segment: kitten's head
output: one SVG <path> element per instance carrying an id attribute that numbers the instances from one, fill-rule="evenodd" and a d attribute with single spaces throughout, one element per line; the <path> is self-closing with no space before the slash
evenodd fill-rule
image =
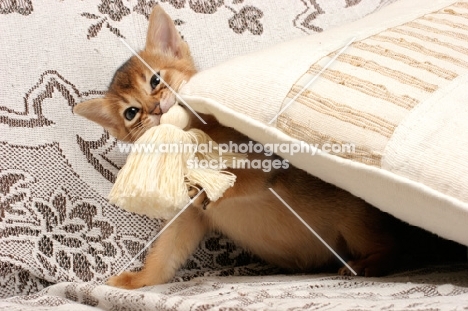
<path id="1" fill-rule="evenodd" d="M 140 60 L 135 56 L 133 56 L 117 70 L 106 94 L 103 98 L 95 99 L 80 103 L 74 107 L 74 112 L 99 124 L 108 130 L 110 134 L 123 141 L 134 141 L 142 135 L 146 129 L 159 124 L 161 115 L 169 110 L 176 102 L 176 97 L 158 77 Z M 138 54 L 172 89 L 177 90 L 183 81 L 189 79 L 196 71 L 188 46 L 181 38 L 172 20 L 158 4 L 153 9 L 149 19 L 149 25 L 145 48 Z"/>

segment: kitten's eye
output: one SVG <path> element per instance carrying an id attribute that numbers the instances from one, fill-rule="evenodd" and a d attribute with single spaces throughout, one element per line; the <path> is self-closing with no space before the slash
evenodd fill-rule
<path id="1" fill-rule="evenodd" d="M 151 88 L 154 89 L 155 89 L 158 84 L 159 86 L 160 81 L 159 72 L 155 75 L 153 75 L 150 81 Z"/>
<path id="2" fill-rule="evenodd" d="M 139 111 L 139 109 L 135 107 L 129 107 L 131 108 L 127 108 L 124 112 L 124 117 L 129 121 L 133 120 Z"/>

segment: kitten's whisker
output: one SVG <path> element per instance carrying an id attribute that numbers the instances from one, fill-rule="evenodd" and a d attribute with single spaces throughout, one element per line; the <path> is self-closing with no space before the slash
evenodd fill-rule
<path id="1" fill-rule="evenodd" d="M 141 130 L 143 134 L 145 132 L 153 126 L 150 125 L 150 121 L 146 122 L 148 124 L 146 124 L 142 122 L 140 129 L 140 132 Z M 140 134 L 140 133 L 141 132 L 137 133 Z"/>
<path id="2" fill-rule="evenodd" d="M 138 127 L 135 131 L 135 135 L 136 139 L 135 140 L 139 138 L 147 129 L 147 128 L 142 125 L 143 126 Z"/>
<path id="3" fill-rule="evenodd" d="M 147 129 L 142 122 L 142 121 L 137 122 L 134 126 L 125 137 L 123 137 L 122 141 L 126 141 L 128 137 L 130 141 L 134 142 L 137 139 L 133 139 L 133 137 L 131 136 L 139 137 L 142 130 L 146 130 Z"/>
<path id="4" fill-rule="evenodd" d="M 140 121 L 134 126 L 135 127 L 131 129 L 128 134 L 123 137 L 122 141 L 125 141 L 129 136 L 131 139 L 131 135 L 133 135 L 142 125 L 141 121 Z"/>
<path id="5" fill-rule="evenodd" d="M 130 46 L 123 38 L 119 38 L 129 50 L 155 75 L 159 78 L 162 83 L 175 95 L 177 99 L 189 109 L 203 124 L 207 124 L 201 116 L 189 105 L 186 102 L 157 72 L 151 68 L 141 56 L 132 48 Z"/>
<path id="6" fill-rule="evenodd" d="M 134 127 L 134 129 L 135 131 L 140 130 L 143 128 L 145 128 L 144 123 L 143 125 L 143 121 L 142 123 L 141 121 L 137 123 Z"/>

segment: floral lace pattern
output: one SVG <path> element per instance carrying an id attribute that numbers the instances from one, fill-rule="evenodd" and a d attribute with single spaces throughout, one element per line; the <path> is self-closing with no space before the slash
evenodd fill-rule
<path id="1" fill-rule="evenodd" d="M 33 10 L 33 5 L 31 0 L 6 0 L 0 2 L 0 14 L 9 14 L 15 12 L 16 12 L 22 15 L 30 15 Z"/>
<path id="2" fill-rule="evenodd" d="M 327 12 L 324 0 L 309 1 L 211 0 L 135 0 L 52 1 L 0 0 L 0 23 L 5 30 L 0 37 L 0 61 L 2 65 L 0 101 L 0 297 L 31 295 L 0 301 L 0 307 L 6 304 L 11 311 L 32 308 L 36 310 L 77 302 L 93 306 L 116 302 L 115 297 L 121 297 L 122 306 L 113 305 L 113 309 L 133 308 L 134 303 L 147 303 L 147 298 L 106 288 L 102 297 L 95 293 L 103 288 L 97 285 L 118 272 L 135 256 L 162 227 L 162 221 L 128 213 L 108 203 L 106 198 L 118 171 L 125 161 L 125 155 L 119 152 L 116 140 L 98 126 L 73 114 L 72 109 L 77 103 L 103 95 L 115 69 L 131 55 L 118 39 L 123 38 L 136 45 L 145 41 L 147 18 L 154 4 L 159 3 L 173 18 L 179 30 L 192 48 L 194 57 L 200 69 L 208 68 L 224 60 L 306 33 L 311 33 L 341 23 L 344 15 L 357 19 L 390 2 L 369 0 L 365 6 L 359 1 L 333 0 L 334 10 Z M 200 284 L 200 280 L 183 283 L 196 277 L 247 276 L 272 275 L 281 271 L 264 263 L 238 247 L 227 238 L 214 234 L 207 237 L 175 277 L 172 284 L 158 289 L 161 306 L 173 305 L 170 298 L 182 294 L 188 298 L 212 291 L 220 301 L 212 303 L 220 306 L 234 299 L 237 306 L 268 300 L 267 293 L 260 291 L 231 290 L 235 285 L 226 280 Z M 132 270 L 141 267 L 144 254 L 133 263 Z M 248 289 L 253 280 L 244 280 Z M 146 305 L 156 306 L 156 300 Z"/>
<path id="3" fill-rule="evenodd" d="M 231 7 L 224 4 L 224 0 L 188 0 L 188 6 L 194 13 L 203 14 L 215 14 L 220 8 L 225 7 L 234 13 L 234 16 L 229 19 L 228 24 L 231 29 L 236 33 L 241 34 L 247 29 L 254 35 L 261 35 L 263 31 L 263 26 L 260 20 L 263 15 L 262 11 L 256 7 L 247 5 L 238 11 Z M 131 10 L 120 0 L 102 0 L 102 3 L 98 5 L 98 10 L 102 15 L 98 15 L 91 13 L 85 12 L 80 15 L 91 20 L 97 20 L 88 29 L 88 33 L 87 38 L 90 39 L 97 36 L 104 26 L 110 30 L 114 34 L 118 37 L 125 38 L 119 28 L 112 26 L 110 21 L 119 22 L 125 17 L 131 15 Z M 152 7 L 157 3 L 153 1 L 138 0 L 137 5 L 133 6 L 132 11 L 148 18 Z M 164 0 L 161 2 L 167 2 L 177 9 L 186 8 L 187 0 Z M 243 1 L 233 1 L 233 6 L 240 3 Z M 176 19 L 174 24 L 180 25 L 181 21 Z"/>
<path id="4" fill-rule="evenodd" d="M 255 277 L 237 277 L 223 278 L 212 276 L 203 276 L 188 282 L 149 287 L 135 291 L 127 291 L 112 288 L 95 283 L 63 283 L 52 286 L 36 294 L 25 297 L 17 297 L 4 300 L 10 310 L 54 310 L 54 307 L 70 310 L 80 310 L 84 307 L 94 307 L 98 310 L 278 310 L 440 310 L 454 310 L 462 308 L 468 304 L 468 265 L 457 265 L 448 268 L 438 267 L 424 269 L 409 273 L 402 273 L 385 278 L 373 279 L 320 275 L 310 276 L 299 275 L 291 276 L 283 275 Z M 441 285 L 440 280 L 446 282 Z"/>

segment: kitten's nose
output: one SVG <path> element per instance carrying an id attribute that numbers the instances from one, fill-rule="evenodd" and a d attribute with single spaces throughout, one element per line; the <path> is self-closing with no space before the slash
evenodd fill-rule
<path id="1" fill-rule="evenodd" d="M 151 113 L 152 114 L 157 115 L 161 115 L 162 113 L 160 106 L 160 105 L 158 102 L 155 107 Z"/>

